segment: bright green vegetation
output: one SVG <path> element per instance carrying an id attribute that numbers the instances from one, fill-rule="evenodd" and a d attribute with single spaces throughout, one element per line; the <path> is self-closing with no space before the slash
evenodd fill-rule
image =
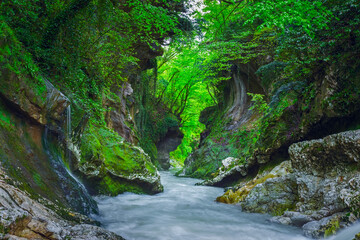
<path id="1" fill-rule="evenodd" d="M 81 158 L 66 164 L 71 168 L 78 169 L 78 173 L 88 173 L 90 167 L 100 167 L 98 178 L 91 179 L 94 183 L 94 192 L 114 195 L 126 191 L 155 193 L 162 189 L 157 184 L 143 183 L 139 176 L 156 177 L 156 168 L 145 153 L 134 145 L 143 146 L 155 164 L 156 154 L 155 143 L 166 134 L 168 128 L 178 125 L 178 119 L 167 111 L 150 104 L 145 99 L 148 93 L 146 70 L 154 66 L 148 63 L 163 52 L 161 43 L 167 36 L 180 33 L 182 29 L 180 23 L 185 21 L 179 14 L 183 9 L 183 2 L 178 0 L 170 1 L 145 1 L 81 0 L 51 1 L 5 0 L 0 3 L 0 56 L 1 69 L 0 93 L 20 106 L 20 112 L 28 114 L 41 124 L 46 124 L 44 109 L 47 93 L 43 79 L 45 78 L 69 98 L 72 106 L 72 115 L 73 143 L 81 149 Z M 36 171 L 31 173 L 35 183 L 42 189 L 44 180 Z M 1 114 L 1 125 L 10 129 L 11 123 L 5 114 Z M 127 82 L 131 83 L 134 93 L 129 97 L 123 92 Z M 56 123 L 65 128 L 65 123 Z M 130 179 L 137 174 L 139 179 Z M 157 112 L 164 113 L 158 117 Z M 139 119 L 141 124 L 135 124 Z M 80 176 L 85 179 L 90 176 Z"/>
<path id="2" fill-rule="evenodd" d="M 231 1 L 204 1 L 205 8 L 195 14 L 199 27 L 205 33 L 198 47 L 209 54 L 203 60 L 212 71 L 205 79 L 211 80 L 211 76 L 215 76 L 214 92 L 222 92 L 226 85 L 226 75 L 223 70 L 231 71 L 231 65 L 255 65 L 256 74 L 264 90 L 263 95 L 251 94 L 253 117 L 243 126 L 230 132 L 223 129 L 232 121 L 223 117 L 231 106 L 224 95 L 216 94 L 217 109 L 210 109 L 204 113 L 207 128 L 212 131 L 189 161 L 185 173 L 193 177 L 210 178 L 221 165 L 221 160 L 228 156 L 239 158 L 239 164 L 264 163 L 271 160 L 272 154 L 278 149 L 301 139 L 318 120 L 351 114 L 358 109 L 360 92 L 359 69 L 360 62 L 356 55 L 360 51 L 359 40 L 360 34 L 359 3 L 353 0 L 343 1 Z M 332 89 L 332 94 L 323 90 Z M 328 82 L 322 80 L 327 75 Z M 251 88 L 247 91 L 259 92 Z M 245 70 L 242 74 L 250 74 Z M 251 81 L 257 80 L 251 77 Z"/>
<path id="3" fill-rule="evenodd" d="M 156 169 L 148 156 L 144 154 L 140 148 L 133 146 L 122 139 L 119 135 L 112 131 L 95 123 L 90 121 L 83 134 L 80 145 L 81 155 L 81 160 L 79 164 L 79 171 L 83 172 L 91 183 L 89 187 L 97 194 L 109 194 L 115 196 L 126 191 L 130 191 L 138 193 L 148 192 L 151 193 L 150 189 L 147 190 L 135 183 L 132 180 L 141 182 L 141 178 L 137 179 L 136 175 L 152 176 L 156 176 Z M 93 181 L 94 178 L 98 180 Z"/>
<path id="4" fill-rule="evenodd" d="M 185 158 L 192 152 L 199 142 L 200 133 L 205 129 L 203 124 L 199 122 L 200 113 L 207 107 L 216 104 L 214 96 L 214 90 L 212 85 L 206 81 L 207 76 L 203 64 L 204 54 L 195 46 L 186 46 L 174 42 L 166 51 L 162 57 L 159 57 L 157 71 L 158 76 L 156 94 L 158 103 L 163 102 L 167 107 L 177 118 L 181 119 L 180 124 L 180 130 L 185 134 L 181 144 L 176 151 L 172 152 L 171 157 L 180 162 L 184 162 Z"/>
<path id="5" fill-rule="evenodd" d="M 327 225 L 324 233 L 324 237 L 328 237 L 337 234 L 335 233 L 339 230 L 340 226 L 340 219 L 335 217 L 336 218 L 331 219 Z"/>
<path id="6" fill-rule="evenodd" d="M 22 89 L 24 85 L 29 85 L 32 89 L 33 93 L 27 93 L 33 95 L 31 100 L 41 106 L 45 100 L 45 95 L 46 88 L 44 82 L 40 76 L 38 67 L 33 61 L 31 55 L 24 48 L 22 43 L 17 38 L 12 30 L 4 20 L 0 17 L 0 65 L 3 70 L 0 76 L 0 87 L 3 91 L 10 92 L 9 95 L 16 95 Z M 25 80 L 23 82 L 19 79 Z"/>
<path id="7" fill-rule="evenodd" d="M 35 58 L 41 72 L 52 79 L 54 84 L 67 93 L 74 95 L 74 100 L 79 101 L 83 109 L 90 115 L 95 114 L 99 117 L 105 110 L 101 102 L 102 94 L 115 85 L 121 85 L 123 81 L 127 81 L 129 69 L 137 70 L 139 59 L 137 47 L 147 48 L 148 45 L 155 51 L 160 48 L 159 43 L 155 40 L 163 38 L 170 32 L 178 31 L 176 27 L 178 20 L 176 9 L 180 3 L 176 1 L 160 1 L 144 3 L 138 0 L 121 2 L 107 0 L 91 1 L 84 0 L 64 1 L 16 1 L 6 0 L 1 3 L 0 8 L 2 27 L 14 33 L 16 37 L 27 50 L 21 55 L 26 65 L 18 69 L 30 69 L 32 73 L 36 74 L 39 68 L 31 62 Z M 17 54 L 23 50 L 17 48 L 10 50 L 18 45 L 12 44 L 1 49 L 4 53 L 10 52 L 15 62 Z M 11 67 L 17 70 L 16 65 Z M 7 56 L 2 54 L 2 59 Z M 0 31 L 5 35 L 6 31 Z M 6 22 L 11 27 L 7 27 Z"/>
<path id="8" fill-rule="evenodd" d="M 134 174 L 154 176 L 158 165 L 156 144 L 165 137 L 169 129 L 179 128 L 184 135 L 181 145 L 171 154 L 171 158 L 186 165 L 185 174 L 195 177 L 211 178 L 217 175 L 223 159 L 233 157 L 239 160 L 233 165 L 246 165 L 263 164 L 273 160 L 281 148 L 286 149 L 292 143 L 307 137 L 312 128 L 319 122 L 350 115 L 357 111 L 360 103 L 360 70 L 359 49 L 360 25 L 359 2 L 355 0 L 305 0 L 205 1 L 201 4 L 202 10 L 195 10 L 190 19 L 182 14 L 191 1 L 177 0 L 124 1 L 106 0 L 3 0 L 0 4 L 0 91 L 7 99 L 15 99 L 27 107 L 29 102 L 43 110 L 46 98 L 45 78 L 69 98 L 72 108 L 72 141 L 81 151 L 70 167 L 77 171 L 95 193 L 115 195 L 124 191 L 151 192 L 140 180 L 132 181 Z M 238 124 L 233 115 L 236 91 L 231 83 L 240 78 L 246 88 L 245 108 L 251 112 L 243 124 Z M 10 130 L 13 126 L 6 113 L 0 113 L 0 127 Z M 31 172 L 33 181 L 40 189 L 45 179 Z"/>

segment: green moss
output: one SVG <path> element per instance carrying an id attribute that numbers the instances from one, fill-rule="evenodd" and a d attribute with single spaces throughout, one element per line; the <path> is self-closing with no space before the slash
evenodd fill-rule
<path id="1" fill-rule="evenodd" d="M 49 148 L 45 150 L 41 137 L 43 128 L 26 123 L 22 118 L 17 117 L 17 115 L 11 114 L 9 109 L 0 101 L 0 115 L 5 117 L 5 121 L 0 120 L 0 164 L 10 179 L 8 183 L 13 185 L 26 192 L 35 200 L 46 198 L 51 201 L 57 203 L 53 210 L 73 207 L 79 211 L 83 211 L 83 204 L 75 206 L 76 199 L 70 203 L 66 197 L 69 192 L 60 186 L 59 181 L 64 179 L 58 177 L 57 173 L 54 169 L 53 163 L 45 151 L 55 152 L 55 143 L 53 145 L 49 135 L 47 140 Z M 69 187 L 74 187 L 71 183 L 65 181 L 61 184 Z M 57 137 L 55 142 L 58 143 Z"/>
<path id="2" fill-rule="evenodd" d="M 114 196 L 126 192 L 131 192 L 135 193 L 142 194 L 145 192 L 143 188 L 135 183 L 132 183 L 129 181 L 124 180 L 112 177 L 108 174 L 106 177 L 102 179 L 99 185 L 99 193 L 102 194 Z"/>
<path id="3" fill-rule="evenodd" d="M 328 237 L 333 235 L 336 234 L 336 233 L 340 227 L 339 220 L 340 222 L 340 219 L 335 217 L 336 218 L 331 219 L 331 220 L 327 225 L 324 230 L 325 230 L 324 233 L 324 237 Z"/>
<path id="4" fill-rule="evenodd" d="M 231 189 L 229 190 L 224 194 L 216 199 L 216 201 L 220 202 L 233 204 L 238 203 L 245 200 L 245 199 L 254 187 L 258 185 L 259 184 L 263 183 L 268 179 L 276 177 L 276 176 L 272 174 L 269 174 L 261 178 L 256 178 L 250 181 L 244 186 L 234 191 Z"/>
<path id="5" fill-rule="evenodd" d="M 37 103 L 40 107 L 41 106 L 40 102 L 44 104 L 46 97 L 46 86 L 43 79 L 41 77 L 37 65 L 33 62 L 31 54 L 27 52 L 20 41 L 18 41 L 15 35 L 10 27 L 0 18 L 0 55 L 2 56 L 0 59 L 0 64 L 2 67 L 0 77 L 0 91 L 6 92 L 11 90 L 11 93 L 9 94 L 20 93 L 20 81 L 18 81 L 18 84 L 14 84 L 14 79 L 12 82 L 10 76 L 13 75 L 25 82 L 25 83 L 29 88 L 34 95 L 32 98 L 33 103 Z"/>
<path id="6" fill-rule="evenodd" d="M 90 165 L 94 168 L 98 168 L 100 172 L 98 175 L 101 179 L 99 183 L 92 181 L 91 184 L 98 193 L 109 195 L 116 195 L 126 191 L 138 193 L 142 193 L 147 192 L 148 189 L 140 182 L 129 180 L 133 174 L 146 175 L 156 175 L 156 168 L 152 163 L 150 159 L 140 148 L 136 147 L 125 141 L 116 133 L 104 126 L 102 126 L 93 121 L 90 121 L 81 139 L 81 160 L 80 165 Z M 89 173 L 83 172 L 85 179 Z"/>
<path id="7" fill-rule="evenodd" d="M 283 215 L 286 211 L 291 211 L 295 209 L 296 208 L 295 204 L 278 204 L 280 205 L 276 205 L 272 210 L 271 214 L 275 216 L 279 216 Z"/>
<path id="8" fill-rule="evenodd" d="M 239 158 L 239 162 L 235 163 L 240 165 L 246 163 L 246 158 L 250 156 L 249 147 L 251 144 L 251 138 L 246 135 L 238 134 L 222 130 L 216 131 L 214 130 L 205 140 L 202 144 L 202 147 L 194 151 L 191 157 L 192 161 L 189 163 L 185 160 L 185 174 L 191 177 L 199 178 L 204 179 L 208 179 L 213 177 L 217 175 L 218 169 L 222 166 L 222 162 L 225 158 L 230 157 Z M 223 130 L 223 127 L 218 126 Z M 241 130 L 242 134 L 245 132 Z"/>
<path id="9" fill-rule="evenodd" d="M 2 237 L 1 234 L 7 234 L 9 231 L 9 229 L 4 226 L 4 225 L 0 223 L 0 237 Z"/>
<path id="10" fill-rule="evenodd" d="M 46 190 L 46 187 L 41 177 L 38 173 L 33 173 L 33 179 L 34 181 L 41 189 Z"/>

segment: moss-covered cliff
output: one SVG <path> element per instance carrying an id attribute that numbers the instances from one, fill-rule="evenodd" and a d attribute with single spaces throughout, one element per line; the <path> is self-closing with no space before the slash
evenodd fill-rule
<path id="1" fill-rule="evenodd" d="M 57 2 L 42 4 L 38 2 L 21 2 L 6 1 L 1 3 L 0 32 L 0 88 L 1 166 L 13 184 L 28 192 L 35 198 L 39 195 L 63 207 L 68 208 L 87 214 L 96 211 L 96 204 L 71 172 L 78 176 L 92 194 L 116 195 L 128 191 L 153 194 L 162 191 L 159 174 L 156 167 L 156 144 L 166 133 L 168 128 L 178 126 L 177 119 L 150 104 L 150 100 L 145 100 L 149 92 L 144 70 L 154 67 L 149 62 L 162 53 L 159 42 L 177 29 L 176 22 L 177 12 L 182 10 L 182 4 L 163 4 L 147 3 L 155 9 L 160 9 L 163 14 L 161 23 L 156 18 L 150 23 L 141 18 L 129 23 L 129 18 L 149 13 L 144 10 L 128 3 L 75 1 L 61 3 Z M 143 27 L 148 25 L 154 27 L 153 33 L 149 35 Z M 144 147 L 151 157 L 140 148 Z M 111 27 L 114 22 L 117 27 Z M 97 29 L 89 32 L 90 28 Z"/>

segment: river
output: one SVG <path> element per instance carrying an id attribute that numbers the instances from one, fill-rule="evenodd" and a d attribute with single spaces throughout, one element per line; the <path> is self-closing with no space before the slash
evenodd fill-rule
<path id="1" fill-rule="evenodd" d="M 164 192 L 153 196 L 141 195 L 127 193 L 114 197 L 97 197 L 100 215 L 95 218 L 102 223 L 105 228 L 118 234 L 129 240 L 148 240 L 152 239 L 157 240 L 185 240 L 189 239 L 204 240 L 232 240 L 236 239 L 247 240 L 299 240 L 306 239 L 302 234 L 300 229 L 295 227 L 285 226 L 269 222 L 270 215 L 243 213 L 237 205 L 229 205 L 215 202 L 214 199 L 223 193 L 223 189 L 212 187 L 193 185 L 200 180 L 188 178 L 179 178 L 174 176 L 169 172 L 161 172 L 161 177 L 164 188 Z"/>

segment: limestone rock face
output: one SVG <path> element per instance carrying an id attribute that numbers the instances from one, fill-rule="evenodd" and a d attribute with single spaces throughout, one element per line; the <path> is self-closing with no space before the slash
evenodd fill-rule
<path id="1" fill-rule="evenodd" d="M 20 189 L 25 190 L 32 195 L 39 195 L 53 202 L 59 202 L 66 207 L 85 214 L 89 214 L 97 209 L 96 203 L 89 195 L 79 182 L 74 179 L 65 165 L 62 158 L 58 137 L 51 134 L 51 132 L 45 129 L 40 125 L 30 121 L 22 115 L 12 113 L 10 108 L 5 105 L 0 100 L 0 164 L 9 177 L 9 180 Z"/>
<path id="2" fill-rule="evenodd" d="M 24 192 L 6 183 L 6 175 L 1 171 L 0 188 L 0 239 L 49 239 L 54 240 L 73 239 L 116 240 L 122 240 L 123 238 L 113 233 L 96 226 L 87 224 L 86 222 L 91 222 L 91 220 L 84 216 L 66 209 L 62 210 L 67 213 L 69 221 L 58 216 L 54 211 L 44 205 L 57 208 L 59 207 L 44 199 L 40 199 L 42 203 L 33 200 Z"/>
<path id="3" fill-rule="evenodd" d="M 253 212 L 266 213 L 272 212 L 273 213 L 282 211 L 284 209 L 291 208 L 295 203 L 297 196 L 293 194 L 296 190 L 296 183 L 294 178 L 289 174 L 292 170 L 290 161 L 286 161 L 271 169 L 260 173 L 253 179 L 247 182 L 241 183 L 228 191 L 222 196 L 216 199 L 220 202 L 231 203 L 240 203 L 244 210 Z"/>
<path id="4" fill-rule="evenodd" d="M 130 83 L 124 82 L 122 87 L 116 91 L 114 91 L 114 95 L 115 95 L 117 99 L 112 99 L 108 98 L 103 105 L 110 110 L 106 112 L 105 117 L 108 127 L 112 129 L 116 132 L 127 141 L 131 143 L 136 144 L 138 140 L 134 132 L 130 127 L 135 125 L 133 107 L 131 102 L 131 98 L 133 93 L 133 89 Z"/>
<path id="5" fill-rule="evenodd" d="M 249 109 L 251 105 L 251 99 L 246 93 L 255 93 L 264 94 L 264 91 L 260 84 L 260 79 L 255 73 L 258 66 L 254 63 L 243 64 L 235 62 L 230 71 L 224 74 L 229 77 L 228 81 L 222 83 L 223 94 L 218 105 L 204 109 L 200 116 L 199 121 L 206 125 L 206 130 L 201 134 L 201 138 L 199 148 L 195 149 L 192 154 L 184 163 L 184 168 L 181 175 L 204 179 L 209 179 L 213 178 L 219 168 L 222 168 L 222 162 L 221 161 L 229 157 L 239 158 L 238 147 L 230 143 L 231 135 L 242 128 L 249 129 L 256 117 L 253 111 Z M 215 175 L 215 177 L 220 176 L 217 180 L 214 181 L 215 186 L 229 186 L 233 181 L 242 177 L 241 173 L 248 170 L 241 167 L 241 169 L 235 168 L 229 168 L 230 173 L 222 180 L 221 174 Z M 206 184 L 212 185 L 211 181 Z"/>
<path id="6" fill-rule="evenodd" d="M 66 109 L 70 104 L 70 102 L 68 98 L 51 84 L 48 80 L 44 80 L 46 88 L 46 93 L 47 93 L 46 97 L 45 114 L 47 118 L 56 122 L 61 122 L 64 118 L 64 113 Z"/>
<path id="7" fill-rule="evenodd" d="M 301 142 L 291 145 L 289 149 L 289 153 L 295 170 L 297 171 L 315 176 L 322 177 L 331 173 L 335 175 L 343 172 L 349 164 L 357 164 L 360 160 L 360 129 L 355 131 L 350 131 L 328 136 L 322 139 Z"/>

